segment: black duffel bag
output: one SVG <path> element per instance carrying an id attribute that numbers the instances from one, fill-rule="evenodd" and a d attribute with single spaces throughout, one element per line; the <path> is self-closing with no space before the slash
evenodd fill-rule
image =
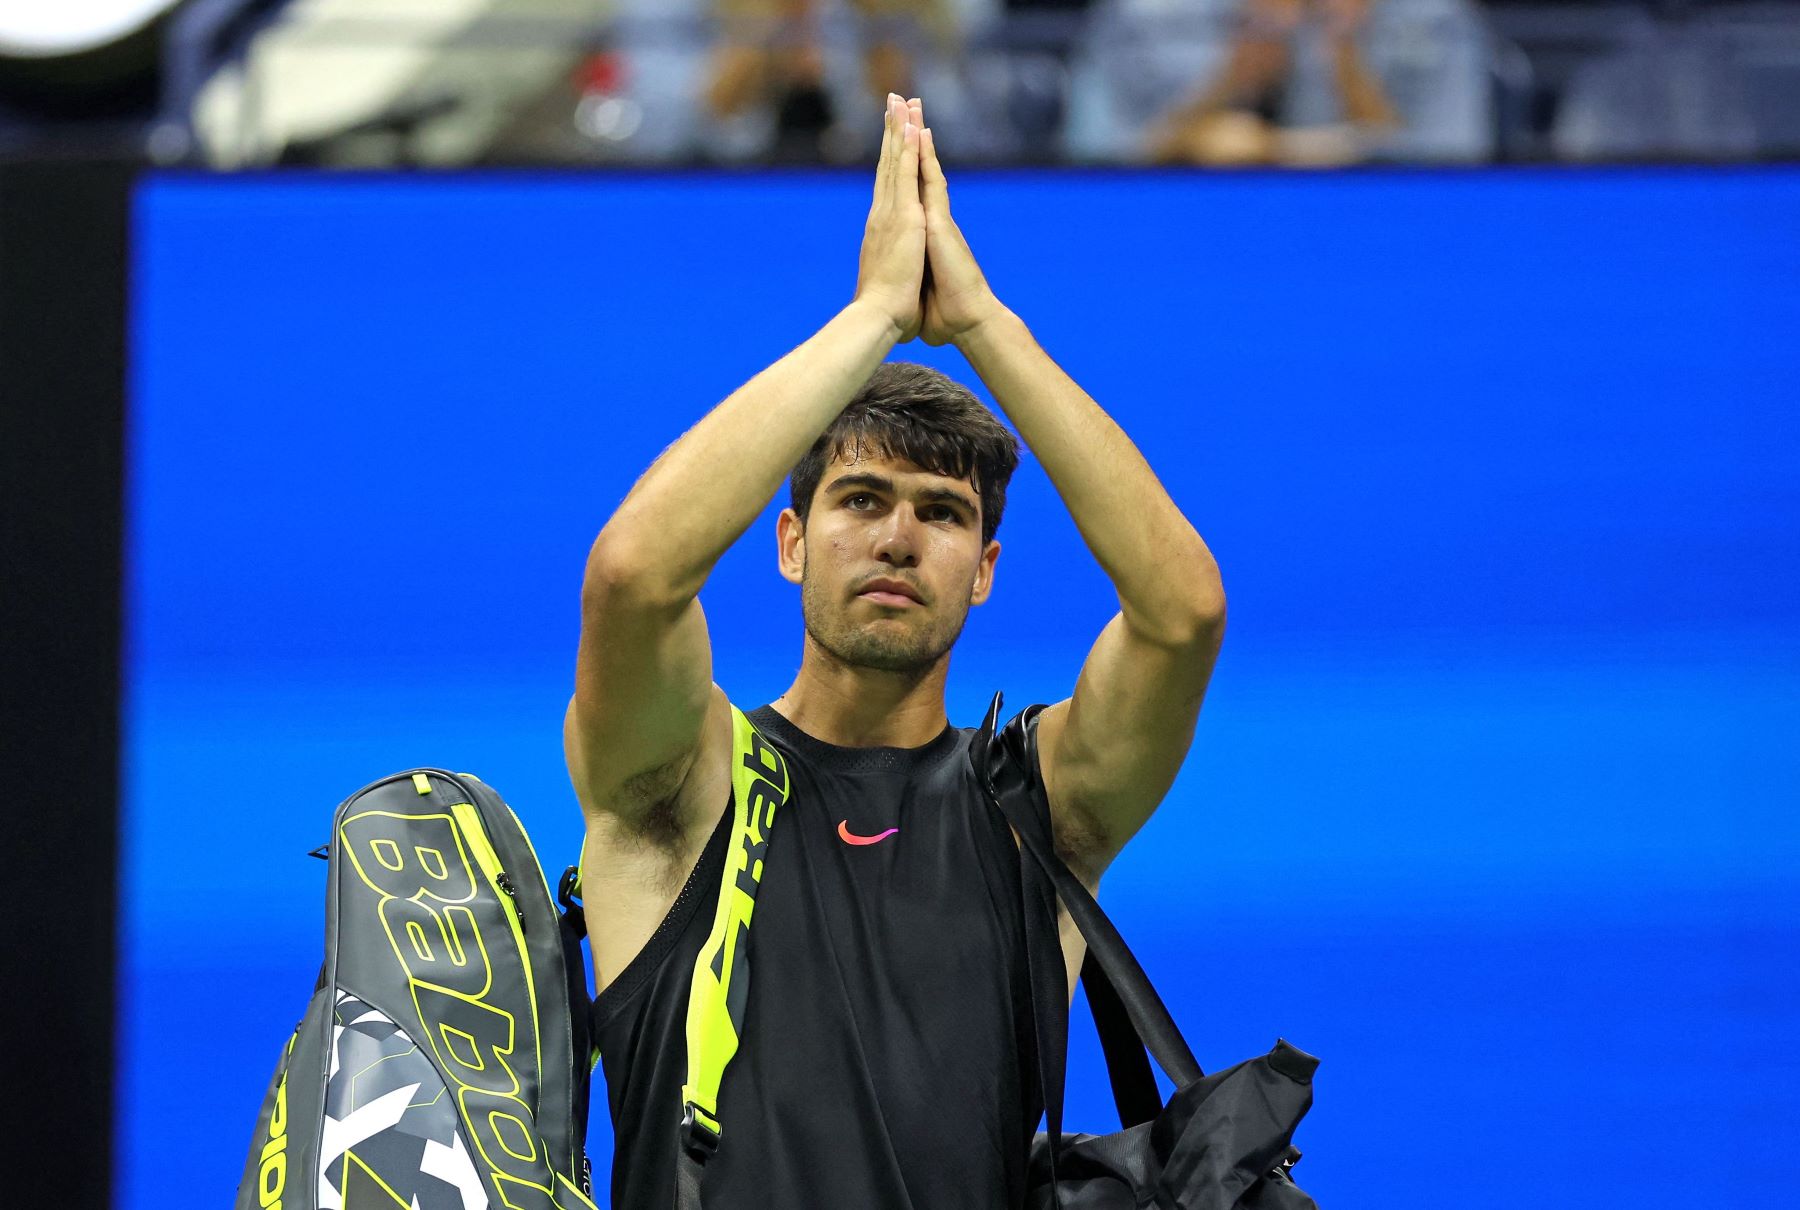
<path id="1" fill-rule="evenodd" d="M 1318 1210 L 1287 1175 L 1300 1154 L 1290 1139 L 1312 1102 L 1311 1078 L 1319 1060 L 1279 1040 L 1270 1052 L 1209 1076 L 1203 1074 L 1169 1013 L 1118 932 L 1085 887 L 1055 854 L 1037 786 L 1036 718 L 1041 706 L 1030 709 L 998 731 L 1002 698 L 997 693 L 970 754 L 976 775 L 1022 840 L 1021 877 L 1039 1066 L 1048 1129 L 1034 1140 L 1026 1202 L 1033 1210 Z M 1105 1057 L 1123 1130 L 1108 1135 L 1065 1134 L 1061 1131 L 1068 1016 L 1066 969 L 1054 923 L 1059 898 L 1088 943 L 1081 975 Z M 1177 1088 L 1165 1106 L 1152 1074 L 1146 1048 Z"/>

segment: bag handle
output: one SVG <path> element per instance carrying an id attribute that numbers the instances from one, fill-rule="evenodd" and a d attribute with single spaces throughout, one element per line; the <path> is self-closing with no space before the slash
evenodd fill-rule
<path id="1" fill-rule="evenodd" d="M 1143 1055 L 1145 1047 L 1177 1086 L 1186 1086 L 1204 1074 L 1167 1009 L 1120 934 L 1093 897 L 1054 852 L 1046 819 L 1040 817 L 1033 794 L 1039 771 L 1035 707 L 1022 714 L 1020 726 L 1001 732 L 999 725 L 1004 695 L 996 693 L 970 752 L 978 777 L 993 802 L 1017 832 L 1036 876 L 1025 880 L 1028 885 L 1042 878 L 1068 911 L 1089 946 L 1082 972 L 1124 1126 L 1152 1119 L 1163 1105 Z M 1059 1118 L 1050 1131 L 1053 1151 L 1058 1149 L 1063 1056 L 1058 1054 L 1054 1072 L 1042 1072 L 1047 1112 L 1054 1098 Z M 1058 1021 L 1067 1021 L 1062 990 L 1052 1005 L 1037 994 L 1051 982 L 1033 975 L 1032 984 L 1038 1017 L 1050 1011 Z M 1043 958 L 1050 950 L 1029 944 L 1035 915 L 1027 901 L 1028 963 L 1034 950 Z M 1040 1053 L 1046 1039 L 1040 1027 Z"/>

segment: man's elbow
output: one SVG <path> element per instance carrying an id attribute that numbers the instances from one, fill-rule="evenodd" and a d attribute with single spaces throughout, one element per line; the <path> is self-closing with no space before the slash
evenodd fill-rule
<path id="1" fill-rule="evenodd" d="M 589 617 L 618 610 L 653 611 L 679 609 L 695 598 L 699 586 L 690 588 L 672 573 L 665 559 L 659 559 L 641 543 L 603 531 L 591 548 L 584 572 L 582 591 L 583 614 Z"/>
<path id="2" fill-rule="evenodd" d="M 1188 599 L 1188 608 L 1182 629 L 1185 646 L 1216 648 L 1224 632 L 1226 621 L 1226 600 L 1222 585 L 1215 576 L 1209 582 L 1193 590 Z"/>
<path id="3" fill-rule="evenodd" d="M 1188 574 L 1173 579 L 1176 588 L 1173 629 L 1178 643 L 1183 646 L 1215 646 L 1224 630 L 1226 619 L 1226 597 L 1217 564 L 1208 551 L 1203 549 L 1188 565 Z"/>
<path id="4" fill-rule="evenodd" d="M 1222 585 L 1216 575 L 1198 578 L 1188 583 L 1171 583 L 1155 610 L 1133 610 L 1127 602 L 1124 612 L 1127 624 L 1141 637 L 1159 646 L 1171 649 L 1216 649 L 1222 638 L 1226 620 L 1226 600 Z"/>
<path id="5" fill-rule="evenodd" d="M 1197 595 L 1196 616 L 1202 629 L 1211 634 L 1222 633 L 1225 625 L 1227 610 L 1226 599 L 1222 584 L 1215 577 L 1209 587 Z"/>

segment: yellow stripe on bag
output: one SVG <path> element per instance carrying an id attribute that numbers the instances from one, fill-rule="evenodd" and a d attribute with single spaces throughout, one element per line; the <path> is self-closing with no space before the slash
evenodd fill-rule
<path id="1" fill-rule="evenodd" d="M 773 822 L 790 791 L 789 773 L 779 752 L 764 739 L 742 712 L 733 706 L 732 830 L 712 929 L 695 962 L 686 1018 L 687 1078 L 681 1095 L 697 1120 L 716 1136 L 720 1131 L 716 1105 L 723 1075 L 738 1047 L 749 982 L 746 943 Z"/>

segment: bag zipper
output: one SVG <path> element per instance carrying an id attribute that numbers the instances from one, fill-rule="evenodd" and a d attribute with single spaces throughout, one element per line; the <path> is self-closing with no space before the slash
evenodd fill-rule
<path id="1" fill-rule="evenodd" d="M 509 874 L 505 871 L 481 821 L 479 808 L 474 805 L 475 794 L 458 777 L 450 776 L 468 802 L 450 807 L 470 837 L 477 861 L 494 886 L 507 897 L 513 909 L 512 927 L 526 973 L 533 1014 L 540 1070 L 542 1066 L 542 1023 L 538 1014 L 534 975 L 523 928 L 524 912 L 518 901 L 517 890 Z M 571 1119 L 569 1138 L 571 1162 L 578 1156 L 583 1165 L 581 1193 L 591 1206 L 591 1165 L 586 1155 L 585 1139 L 575 1139 Z M 536 854 L 521 820 L 509 804 L 504 805 L 535 861 Z M 575 1061 L 571 1053 L 568 1060 L 568 1086 L 572 1096 L 577 1088 Z M 539 861 L 539 872 L 553 911 L 556 905 Z M 558 1173 L 573 1189 L 576 1183 Z M 473 822 L 464 818 L 465 811 L 474 815 Z M 471 775 L 469 780 L 480 781 Z"/>
<path id="2" fill-rule="evenodd" d="M 543 1063 L 541 1021 L 539 1015 L 534 973 L 523 927 L 523 913 L 517 901 L 516 891 L 510 878 L 501 866 L 499 856 L 485 830 L 478 807 L 472 801 L 448 805 L 451 813 L 467 836 L 476 861 L 496 893 L 504 896 L 511 909 L 507 917 L 526 976 L 527 992 L 532 1009 L 537 1058 L 540 1069 Z"/>

